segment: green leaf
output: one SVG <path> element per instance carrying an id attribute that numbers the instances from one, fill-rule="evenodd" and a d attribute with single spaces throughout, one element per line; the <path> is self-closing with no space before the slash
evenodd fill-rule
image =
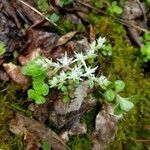
<path id="1" fill-rule="evenodd" d="M 44 81 L 46 77 L 46 75 L 44 74 L 42 74 L 38 76 L 32 78 L 34 82 L 35 81 L 38 82 L 36 81 L 40 82 L 44 82 Z"/>
<path id="2" fill-rule="evenodd" d="M 125 86 L 125 83 L 121 80 L 116 80 L 114 83 L 115 91 L 118 93 L 124 90 Z"/>
<path id="3" fill-rule="evenodd" d="M 145 40 L 150 40 L 150 33 L 145 33 L 144 36 Z"/>
<path id="4" fill-rule="evenodd" d="M 134 106 L 134 104 L 126 99 L 127 98 L 123 98 L 119 96 L 120 97 L 119 100 L 119 104 L 121 109 L 126 112 L 130 111 Z"/>
<path id="5" fill-rule="evenodd" d="M 123 114 L 123 110 L 121 108 L 119 103 L 117 104 L 116 104 L 113 110 L 113 111 L 115 115 L 119 115 Z"/>
<path id="6" fill-rule="evenodd" d="M 117 16 L 121 14 L 123 10 L 122 9 L 122 8 L 118 6 L 116 1 L 113 1 L 110 7 L 108 8 L 108 12 L 112 15 L 116 15 Z"/>
<path id="7" fill-rule="evenodd" d="M 59 16 L 55 13 L 53 13 L 53 14 L 49 16 L 49 18 L 51 22 L 55 23 L 59 20 Z"/>
<path id="8" fill-rule="evenodd" d="M 105 92 L 105 96 L 107 100 L 107 101 L 111 102 L 114 101 L 114 100 L 116 96 L 116 95 L 113 90 L 110 89 Z"/>
<path id="9" fill-rule="evenodd" d="M 46 100 L 43 96 L 39 96 L 35 99 L 35 103 L 38 104 L 43 104 L 47 101 Z"/>
<path id="10" fill-rule="evenodd" d="M 42 146 L 43 150 L 50 150 L 51 148 L 48 142 L 43 142 Z"/>
<path id="11" fill-rule="evenodd" d="M 46 101 L 44 97 L 38 94 L 35 90 L 31 89 L 29 90 L 28 91 L 28 97 L 31 99 L 35 100 L 36 105 L 37 104 L 42 104 L 46 102 L 44 101 Z"/>
<path id="12" fill-rule="evenodd" d="M 149 59 L 150 61 L 150 42 L 148 42 L 141 48 L 141 52 L 144 58 L 144 60 L 146 63 Z"/>
<path id="13" fill-rule="evenodd" d="M 48 95 L 49 89 L 49 88 L 48 84 L 44 83 L 45 82 L 34 81 L 33 83 L 33 87 L 38 94 L 41 95 L 45 96 Z"/>
<path id="14" fill-rule="evenodd" d="M 66 103 L 70 101 L 70 99 L 68 95 L 64 95 L 63 100 L 64 103 Z"/>
<path id="15" fill-rule="evenodd" d="M 33 60 L 29 61 L 22 69 L 22 73 L 26 75 L 34 77 L 39 76 L 43 74 L 46 74 L 47 70 L 47 69 L 38 64 Z"/>
<path id="16" fill-rule="evenodd" d="M 28 97 L 31 99 L 36 99 L 37 95 L 38 94 L 34 91 L 36 90 L 30 89 L 28 91 Z"/>
<path id="17" fill-rule="evenodd" d="M 5 45 L 4 44 L 0 42 L 0 55 L 2 55 L 6 52 Z"/>
<path id="18" fill-rule="evenodd" d="M 72 0 L 60 0 L 59 6 L 62 7 L 70 4 L 74 1 Z"/>

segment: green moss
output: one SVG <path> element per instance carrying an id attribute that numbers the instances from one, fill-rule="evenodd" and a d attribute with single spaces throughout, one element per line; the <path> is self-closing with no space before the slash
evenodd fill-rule
<path id="1" fill-rule="evenodd" d="M 91 145 L 91 141 L 89 137 L 85 135 L 80 135 L 82 136 L 77 136 L 71 137 L 70 141 L 68 143 L 69 147 L 70 145 L 71 150 L 90 150 L 91 148 L 90 149 Z"/>
<path id="2" fill-rule="evenodd" d="M 82 24 L 75 24 L 70 20 L 65 19 L 64 21 L 63 19 L 59 21 L 58 26 L 62 29 L 64 30 L 59 32 L 62 34 L 65 34 L 71 31 L 85 32 L 86 30 L 85 26 Z"/>
<path id="3" fill-rule="evenodd" d="M 48 1 L 46 0 L 37 0 L 37 6 L 40 11 L 44 13 L 46 13 L 48 11 L 49 7 Z"/>
<path id="4" fill-rule="evenodd" d="M 135 102 L 135 107 L 132 111 L 125 115 L 125 116 L 124 120 L 120 123 L 119 124 L 119 130 L 117 135 L 116 138 L 112 144 L 108 149 L 120 150 L 124 149 L 129 150 L 141 150 L 148 149 L 148 146 L 143 144 L 139 142 L 137 142 L 137 139 L 146 139 L 150 138 L 149 131 L 144 131 L 143 126 L 143 125 L 148 124 L 149 124 L 150 120 L 149 116 L 150 112 L 150 78 L 143 74 L 142 71 L 142 67 L 140 61 L 137 56 L 137 49 L 130 45 L 126 42 L 126 32 L 122 25 L 119 24 L 109 17 L 99 17 L 99 16 L 95 14 L 91 14 L 87 17 L 91 23 L 95 25 L 97 32 L 98 36 L 104 36 L 109 39 L 114 46 L 113 49 L 113 54 L 111 60 L 107 59 L 107 67 L 103 69 L 104 73 L 110 76 L 111 80 L 122 79 L 126 84 L 126 89 L 124 93 L 122 94 L 125 96 L 130 96 L 134 95 L 135 97 L 133 100 L 134 104 Z M 100 62 L 104 64 L 106 63 L 102 62 Z"/>
<path id="5" fill-rule="evenodd" d="M 6 86 L 6 91 L 0 93 L 0 138 L 0 149 L 7 150 L 15 150 L 13 149 L 21 150 L 21 138 L 14 135 L 9 131 L 9 122 L 13 117 L 13 111 L 10 105 L 14 100 L 16 100 L 15 94 L 17 89 L 18 89 L 18 86 L 12 84 L 6 85 L 2 84 L 1 83 L 0 88 L 2 88 Z"/>

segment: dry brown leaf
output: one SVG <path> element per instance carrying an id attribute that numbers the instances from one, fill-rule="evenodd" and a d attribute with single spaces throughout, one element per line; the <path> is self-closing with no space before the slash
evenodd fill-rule
<path id="1" fill-rule="evenodd" d="M 8 15 L 12 18 L 13 18 L 13 19 L 15 22 L 18 28 L 22 28 L 21 27 L 20 21 L 19 21 L 17 16 L 16 13 L 15 9 L 11 6 L 13 6 L 11 2 L 7 0 L 0 0 L 0 4 L 1 2 L 4 7 L 4 9 Z"/>
<path id="2" fill-rule="evenodd" d="M 90 42 L 93 42 L 96 38 L 96 30 L 93 25 L 90 24 L 89 31 L 90 34 L 89 35 Z"/>
<path id="3" fill-rule="evenodd" d="M 43 51 L 39 48 L 36 49 L 27 55 L 26 56 L 22 55 L 18 57 L 19 62 L 21 65 L 25 65 L 28 61 L 33 60 L 39 56 L 40 56 L 40 52 L 41 52 Z"/>
<path id="4" fill-rule="evenodd" d="M 118 118 L 117 118 L 113 115 L 111 115 L 112 110 L 112 106 L 107 104 L 105 104 L 102 111 L 100 111 L 96 117 L 95 130 L 97 130 L 93 133 L 92 142 L 93 140 L 93 145 L 92 150 L 105 150 L 109 143 L 113 141 L 114 138 L 117 131 L 117 124 Z"/>
<path id="5" fill-rule="evenodd" d="M 88 87 L 89 89 L 88 82 L 89 81 L 85 81 L 83 82 L 82 82 L 80 86 L 77 88 L 76 89 L 74 93 L 74 96 L 75 98 L 71 100 L 70 104 L 68 106 L 68 110 L 67 111 L 68 113 L 79 110 L 83 102 L 85 97 L 87 96 L 88 92 Z"/>
<path id="6" fill-rule="evenodd" d="M 8 81 L 9 79 L 9 78 L 5 72 L 4 73 L 3 69 L 0 68 L 0 81 Z"/>
<path id="7" fill-rule="evenodd" d="M 143 10 L 146 11 L 147 11 L 146 6 L 145 4 L 140 2 L 139 0 L 139 2 L 136 0 L 132 0 L 134 1 L 126 1 L 126 3 L 125 3 L 123 11 L 122 16 L 123 19 L 132 20 L 133 20 L 142 16 L 143 16 Z"/>
<path id="8" fill-rule="evenodd" d="M 11 120 L 10 127 L 10 131 L 15 134 L 18 134 L 18 132 L 24 133 L 24 129 L 25 129 L 32 133 L 36 138 L 37 139 L 42 143 L 42 141 L 46 142 L 55 150 L 68 150 L 70 149 L 63 141 L 60 137 L 49 128 L 47 128 L 42 124 L 32 119 L 26 117 L 18 113 L 17 112 L 15 119 Z"/>
<path id="9" fill-rule="evenodd" d="M 10 78 L 10 80 L 11 78 L 13 82 L 19 85 L 20 85 L 25 89 L 29 87 L 31 83 L 31 79 L 30 78 L 26 76 L 21 73 L 21 67 L 13 64 L 11 63 L 4 63 L 3 66 L 7 74 Z"/>
<path id="10" fill-rule="evenodd" d="M 63 45 L 68 42 L 68 41 L 74 37 L 77 32 L 75 31 L 71 32 L 70 32 L 64 35 L 57 40 L 55 47 L 57 47 Z"/>

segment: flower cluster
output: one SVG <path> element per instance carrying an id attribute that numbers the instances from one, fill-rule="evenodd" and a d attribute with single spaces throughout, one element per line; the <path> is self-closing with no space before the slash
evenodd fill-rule
<path id="1" fill-rule="evenodd" d="M 32 77 L 32 81 L 33 88 L 28 90 L 28 96 L 30 99 L 34 99 L 37 104 L 41 104 L 45 102 L 45 97 L 48 93 L 50 88 L 55 88 L 62 91 L 64 98 L 64 102 L 67 102 L 74 97 L 75 89 L 80 86 L 82 81 L 83 83 L 85 80 L 88 84 L 89 88 L 93 88 L 94 86 L 99 87 L 104 94 L 103 95 L 108 102 L 112 102 L 116 104 L 115 111 L 119 113 L 123 111 L 127 112 L 128 111 L 133 107 L 133 103 L 131 102 L 126 98 L 121 97 L 118 93 L 120 93 L 123 89 L 124 91 L 125 84 L 123 81 L 119 80 L 115 81 L 113 86 L 112 82 L 107 79 L 104 75 L 99 76 L 101 77 L 96 77 L 96 73 L 95 73 L 98 68 L 99 67 L 94 64 L 96 63 L 89 63 L 91 62 L 95 62 L 95 60 L 99 54 L 103 54 L 101 52 L 105 52 L 106 55 L 108 51 L 101 51 L 106 49 L 107 45 L 105 44 L 106 40 L 105 38 L 100 38 L 94 41 L 90 44 L 89 49 L 85 52 L 74 52 L 74 57 L 69 58 L 66 51 L 63 57 L 58 59 L 54 63 L 54 61 L 41 56 L 35 59 L 30 61 L 23 67 L 22 72 L 24 74 Z M 108 55 L 110 54 L 109 52 Z"/>

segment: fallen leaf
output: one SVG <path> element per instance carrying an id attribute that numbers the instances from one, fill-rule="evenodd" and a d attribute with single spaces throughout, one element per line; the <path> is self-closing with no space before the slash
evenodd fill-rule
<path id="1" fill-rule="evenodd" d="M 32 133 L 36 138 L 37 139 L 42 143 L 43 141 L 48 143 L 54 150 L 68 150 L 70 149 L 63 141 L 60 137 L 49 128 L 47 128 L 42 124 L 30 118 L 28 118 L 18 113 L 17 112 L 15 119 L 11 120 L 10 125 L 10 131 L 15 134 L 18 134 L 19 132 L 24 133 L 24 129 L 25 129 Z"/>
<path id="2" fill-rule="evenodd" d="M 41 52 L 43 51 L 39 48 L 36 49 L 27 55 L 26 56 L 22 55 L 21 54 L 18 58 L 19 62 L 22 66 L 26 64 L 28 61 L 33 60 L 39 56 L 40 56 L 40 52 Z"/>
<path id="3" fill-rule="evenodd" d="M 20 85 L 25 89 L 29 87 L 31 83 L 31 79 L 30 78 L 26 76 L 21 73 L 21 67 L 13 64 L 11 63 L 4 63 L 3 66 L 7 74 L 10 78 L 10 80 L 11 78 L 13 82 L 19 85 Z"/>
<path id="4" fill-rule="evenodd" d="M 111 105 L 106 104 L 103 106 L 103 110 L 98 113 L 96 117 L 95 127 L 95 131 L 92 136 L 93 145 L 92 150 L 105 150 L 108 145 L 111 141 L 113 141 L 114 138 L 117 131 L 117 126 L 118 118 L 114 117 L 116 116 L 111 115 L 112 109 Z"/>
<path id="5" fill-rule="evenodd" d="M 69 103 L 68 108 L 67 112 L 69 113 L 70 112 L 79 110 L 84 100 L 84 99 L 87 95 L 89 87 L 88 85 L 88 81 L 83 81 L 85 82 L 82 82 L 80 86 L 77 88 L 76 89 L 74 93 L 74 96 L 75 98 L 71 100 L 70 105 Z"/>
<path id="6" fill-rule="evenodd" d="M 75 31 L 71 32 L 70 32 L 64 35 L 57 40 L 55 47 L 57 47 L 63 45 L 67 42 L 74 37 L 77 32 Z"/>

